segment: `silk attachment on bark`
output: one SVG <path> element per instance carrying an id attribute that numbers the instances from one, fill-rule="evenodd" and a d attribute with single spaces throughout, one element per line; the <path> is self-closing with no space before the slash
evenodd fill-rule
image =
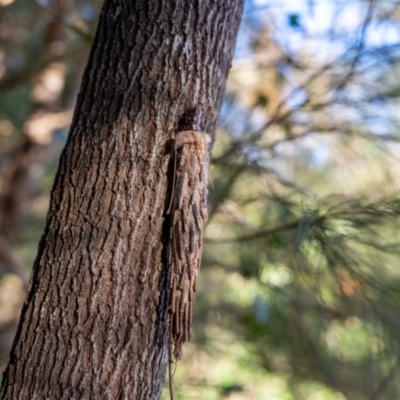
<path id="1" fill-rule="evenodd" d="M 183 354 L 182 349 L 183 344 L 191 339 L 192 311 L 195 298 L 196 284 L 196 278 L 200 269 L 203 235 L 203 225 L 207 217 L 207 197 L 208 165 L 207 148 L 210 141 L 210 135 L 201 131 L 200 120 L 202 113 L 201 107 L 193 107 L 185 112 L 179 123 L 179 130 L 175 138 L 174 182 L 170 207 L 168 211 L 171 215 L 171 220 L 168 250 L 170 301 L 169 314 L 169 330 L 171 351 L 175 360 L 180 360 Z"/>

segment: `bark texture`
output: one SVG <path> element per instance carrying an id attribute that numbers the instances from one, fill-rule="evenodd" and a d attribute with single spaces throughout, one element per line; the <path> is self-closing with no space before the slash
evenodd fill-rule
<path id="1" fill-rule="evenodd" d="M 200 103 L 204 108 L 204 131 L 213 133 L 217 122 L 243 4 L 243 0 L 106 0 L 100 18 L 98 30 L 83 80 L 67 145 L 62 155 L 52 194 L 46 227 L 41 242 L 5 377 L 0 399 L 159 399 L 168 362 L 167 299 L 168 293 L 164 260 L 163 241 L 169 235 L 164 223 L 165 210 L 168 206 L 169 168 L 173 148 L 171 144 L 179 117 L 187 107 Z"/>

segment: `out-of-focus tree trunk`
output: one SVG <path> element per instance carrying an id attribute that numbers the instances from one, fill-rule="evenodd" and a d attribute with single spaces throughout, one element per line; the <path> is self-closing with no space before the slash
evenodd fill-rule
<path id="1" fill-rule="evenodd" d="M 163 262 L 164 216 L 169 201 L 167 187 L 170 180 L 171 141 L 180 115 L 187 107 L 199 104 L 204 106 L 204 129 L 212 133 L 216 126 L 242 9 L 243 0 L 183 0 L 121 1 L 105 0 L 95 41 L 83 80 L 68 143 L 62 155 L 52 195 L 45 231 L 41 241 L 20 323 L 4 380 L 0 399 L 159 399 L 162 390 L 168 358 L 166 266 Z"/>
<path id="2" fill-rule="evenodd" d="M 52 46 L 63 39 L 66 27 L 53 15 L 47 15 L 48 23 L 43 33 L 41 50 L 37 58 L 43 62 L 43 68 L 33 75 L 33 82 L 31 94 L 32 100 L 32 106 L 30 115 L 23 128 L 21 142 L 2 166 L 0 173 L 0 277 L 8 273 L 17 274 L 22 280 L 24 288 L 16 285 L 13 291 L 12 312 L 1 304 L 0 313 L 3 317 L 0 326 L 0 367 L 2 371 L 8 358 L 18 324 L 18 320 L 25 290 L 28 285 L 28 275 L 15 253 L 15 245 L 20 229 L 20 221 L 26 211 L 26 206 L 32 199 L 32 185 L 34 173 L 50 159 L 54 157 L 55 147 L 52 137 L 52 130 L 64 127 L 70 123 L 72 113 L 68 111 L 62 111 L 61 96 L 63 91 L 66 69 L 61 62 L 48 61 L 53 59 Z M 68 0 L 58 0 L 53 5 L 54 9 L 65 15 L 69 10 Z"/>
<path id="3" fill-rule="evenodd" d="M 65 66 L 59 62 L 46 62 L 44 68 L 34 75 L 34 80 L 31 94 L 32 100 L 32 111 L 23 128 L 23 136 L 20 146 L 15 150 L 2 170 L 2 176 L 3 186 L 0 195 L 0 273 L 9 272 L 17 274 L 27 283 L 27 276 L 13 253 L 13 249 L 17 235 L 18 227 L 23 212 L 24 204 L 30 196 L 31 189 L 32 171 L 47 160 L 52 148 L 52 131 L 57 128 L 65 127 L 70 122 L 71 112 L 60 112 L 60 99 L 65 79 Z M 65 28 L 56 17 L 49 15 L 50 19 L 45 31 L 41 51 L 38 57 L 43 60 L 52 60 L 52 46 L 63 38 Z M 61 13 L 67 13 L 69 9 L 68 0 L 57 0 L 54 5 L 54 9 Z"/>

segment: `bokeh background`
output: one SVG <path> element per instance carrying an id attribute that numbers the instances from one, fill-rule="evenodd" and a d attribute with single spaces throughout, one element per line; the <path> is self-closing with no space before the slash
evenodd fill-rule
<path id="1" fill-rule="evenodd" d="M 185 358 L 177 365 L 174 377 L 176 399 L 359 400 L 400 399 L 400 0 L 247 0 L 214 148 L 204 254 L 195 308 L 193 341 L 185 346 Z M 0 0 L 0 371 L 5 368 L 39 240 L 43 230 L 52 185 L 60 153 L 65 143 L 80 82 L 94 35 L 102 1 L 96 0 Z M 162 398 L 169 398 L 167 388 Z"/>

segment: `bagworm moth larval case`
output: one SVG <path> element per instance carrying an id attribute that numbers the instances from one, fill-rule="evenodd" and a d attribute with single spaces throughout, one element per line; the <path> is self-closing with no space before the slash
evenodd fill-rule
<path id="1" fill-rule="evenodd" d="M 173 355 L 176 361 L 182 358 L 182 345 L 191 339 L 192 312 L 196 287 L 196 278 L 200 268 L 203 236 L 203 225 L 207 217 L 207 194 L 208 166 L 207 147 L 211 140 L 207 133 L 201 132 L 200 121 L 202 114 L 202 107 L 194 107 L 186 111 L 179 123 L 179 131 L 175 137 L 174 183 L 169 211 L 171 218 L 168 253 L 170 301 L 169 314 L 169 323 L 170 345 L 173 349 Z"/>

